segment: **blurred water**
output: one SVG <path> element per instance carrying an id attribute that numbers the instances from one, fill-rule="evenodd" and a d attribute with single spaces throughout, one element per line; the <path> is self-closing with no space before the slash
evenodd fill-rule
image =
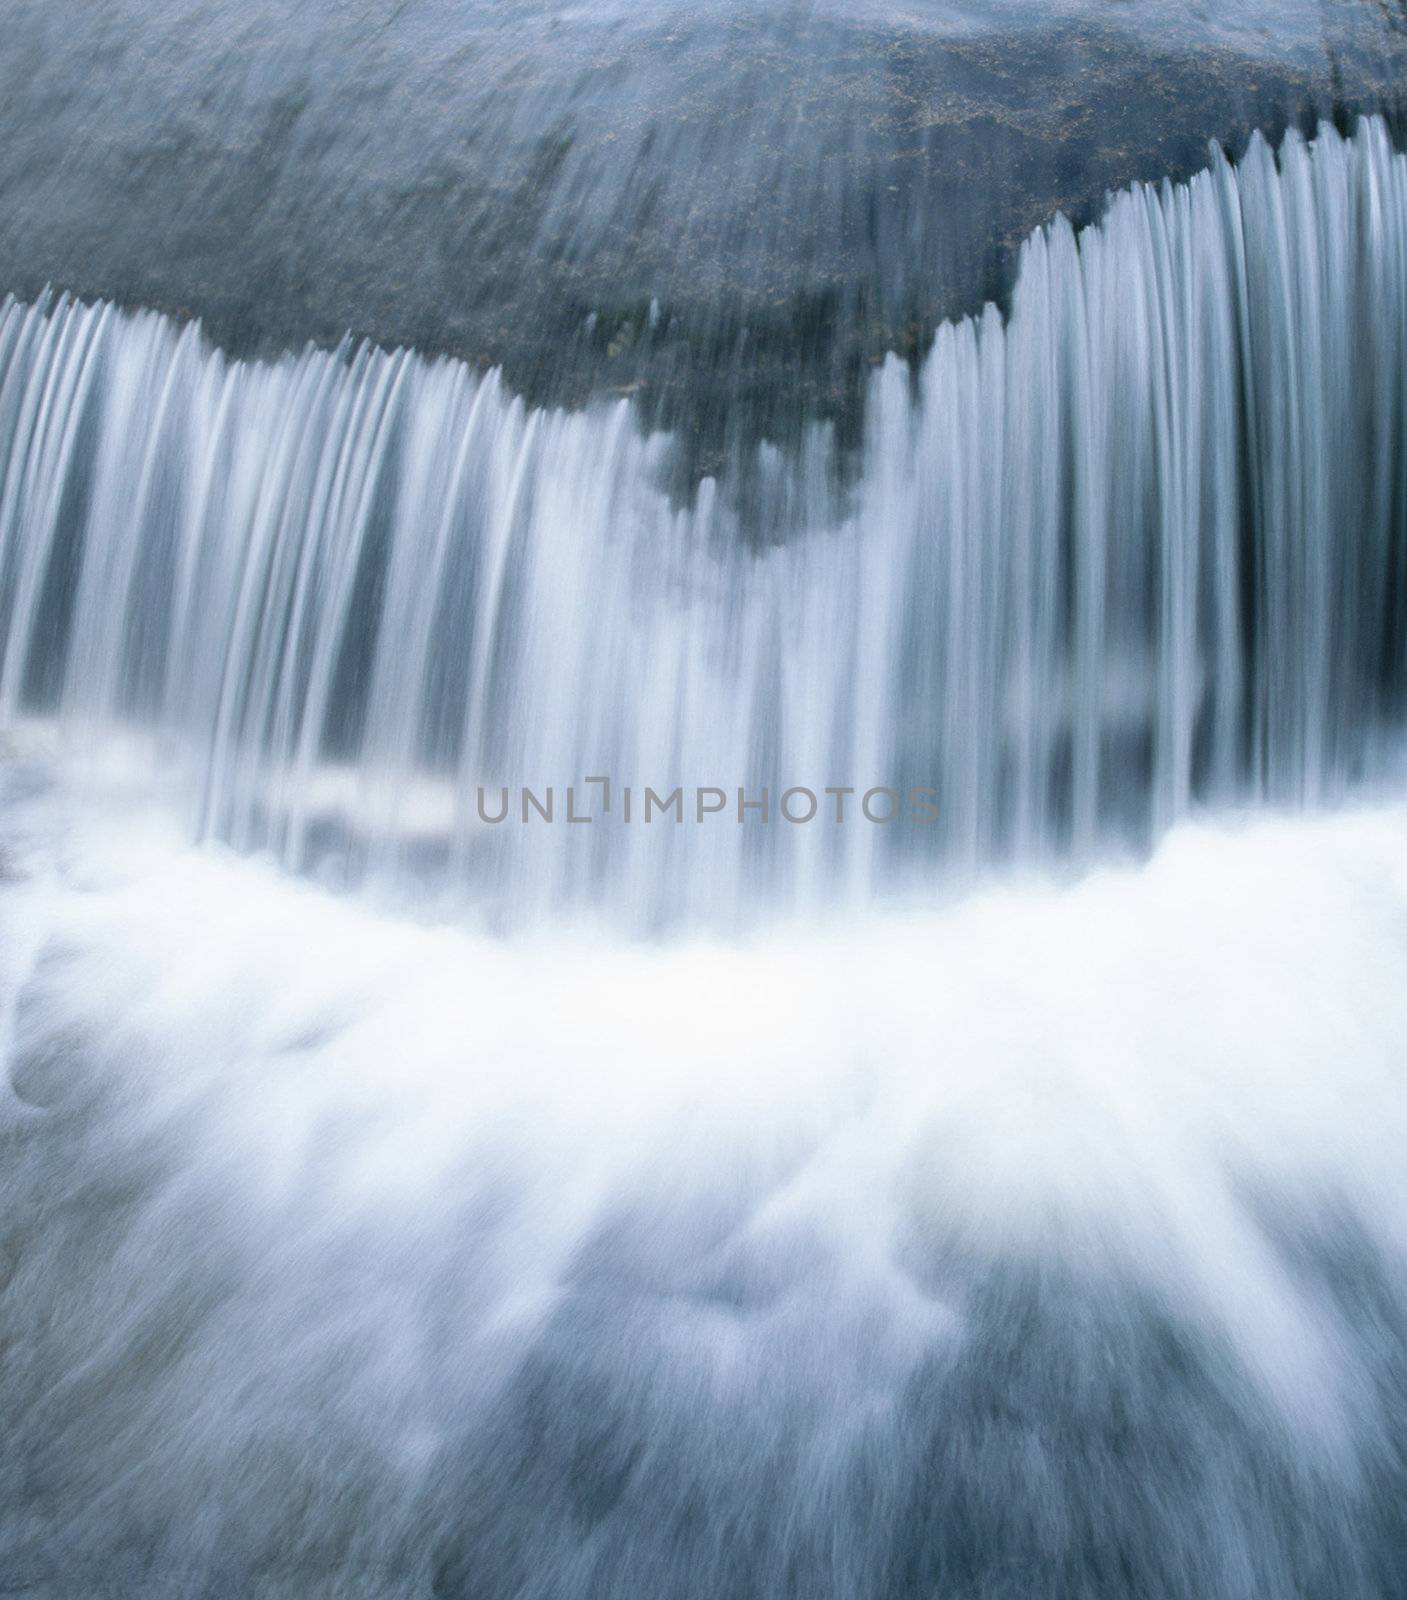
<path id="1" fill-rule="evenodd" d="M 942 912 L 823 920 L 746 940 L 622 946 L 570 925 L 509 942 L 392 919 L 218 850 L 192 851 L 148 804 L 22 788 L 5 773 L 0 988 L 6 1067 L 0 1110 L 0 1567 L 22 1594 L 448 1597 L 896 1600 L 901 1596 L 1387 1597 L 1400 1593 L 1407 1480 L 1407 1208 L 1402 1041 L 1407 1035 L 1407 813 L 1392 809 L 1176 830 L 1145 869 L 1094 875 L 1072 892 L 1027 882 Z"/>
<path id="2" fill-rule="evenodd" d="M 1400 1600 L 1407 1571 L 1407 814 L 1402 805 L 1407 694 L 1407 167 L 1384 120 L 1347 113 L 1390 98 L 1407 32 L 1397 4 L 945 3 L 621 5 L 13 0 L 0 65 L 0 352 L 0 1592 L 75 1600 Z M 1237 136 L 1333 109 L 1313 139 Z M 820 796 L 815 821 L 788 821 L 783 791 Z"/>
<path id="3" fill-rule="evenodd" d="M 1187 186 L 1133 189 L 1080 239 L 1061 221 L 1027 243 L 1011 312 L 945 325 L 917 371 L 891 359 L 873 379 L 862 477 L 844 485 L 828 430 L 815 424 L 796 456 L 761 444 L 682 504 L 665 489 L 672 439 L 641 429 L 629 401 L 576 413 L 535 410 L 460 364 L 362 348 L 236 363 L 161 317 L 59 299 L 0 312 L 0 715 L 44 718 L 91 760 L 115 731 L 145 737 L 197 831 L 343 881 L 408 879 L 522 919 L 589 902 L 628 922 L 715 920 L 918 890 L 987 865 L 1141 847 L 1194 806 L 1252 795 L 1295 804 L 1326 800 L 1375 772 L 1403 713 L 1407 487 L 1403 454 L 1407 169 L 1378 120 L 1364 120 L 1354 138 L 1288 136 L 1277 160 L 1260 140 L 1236 169 L 1219 156 Z M 826 787 L 890 788 L 895 825 L 838 819 Z M 589 776 L 609 777 L 617 803 L 585 828 L 564 822 L 568 786 L 582 815 Z M 819 815 L 799 825 L 779 815 L 788 787 L 816 795 Z M 645 788 L 684 795 L 667 821 L 640 815 Z M 522 787 L 556 796 L 552 823 L 519 808 Z M 917 790 L 937 805 L 936 821 L 920 822 L 906 798 Z M 696 791 L 717 788 L 717 814 L 698 816 Z M 739 814 L 738 791 L 771 809 Z"/>

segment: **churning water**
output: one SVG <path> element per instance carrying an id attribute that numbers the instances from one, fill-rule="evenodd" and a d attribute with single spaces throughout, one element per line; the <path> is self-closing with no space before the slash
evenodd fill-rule
<path id="1" fill-rule="evenodd" d="M 1400 1596 L 1407 1536 L 1407 1194 L 1402 1042 L 1407 1033 L 1407 811 L 1174 831 L 1145 869 L 1097 873 L 1074 889 L 983 892 L 954 908 L 662 947 L 557 934 L 505 942 L 396 920 L 226 853 L 192 851 L 142 807 L 103 808 L 54 840 L 54 795 L 11 792 L 2 950 L 9 1082 L 4 1108 L 0 1501 L 6 1583 L 24 1595 L 452 1596 L 454 1600 L 991 1598 Z"/>
<path id="2" fill-rule="evenodd" d="M 1381 1597 L 1407 1594 L 1407 816 L 1401 803 L 1407 651 L 1407 166 L 1380 119 L 1211 160 L 1188 184 L 1131 188 L 1082 234 L 1058 220 L 1025 243 L 1010 309 L 943 324 L 923 360 L 875 367 L 858 447 L 817 421 L 786 446 L 740 441 L 701 483 L 631 397 L 570 412 L 527 405 L 497 373 L 367 345 L 240 361 L 165 316 L 56 295 L 0 308 L 0 1454 L 0 1591 L 49 1596 L 439 1596 L 443 1600 L 908 1600 Z M 783 793 L 852 790 L 849 819 L 790 820 Z M 871 790 L 893 795 L 892 824 L 856 811 Z"/>

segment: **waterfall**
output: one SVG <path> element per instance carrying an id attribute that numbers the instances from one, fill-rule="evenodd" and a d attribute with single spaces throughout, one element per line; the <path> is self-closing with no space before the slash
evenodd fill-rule
<path id="1" fill-rule="evenodd" d="M 1236 166 L 1218 151 L 1189 184 L 1133 187 L 1079 236 L 1060 218 L 1024 244 L 1011 308 L 944 325 L 916 370 L 892 357 L 872 376 L 857 470 L 818 423 L 793 451 L 758 442 L 685 501 L 670 489 L 671 438 L 644 430 L 628 398 L 576 412 L 528 409 L 492 372 L 363 345 L 244 362 L 162 315 L 52 297 L 0 311 L 0 726 L 50 725 L 79 757 L 132 737 L 187 805 L 193 831 L 345 880 L 419 881 L 520 916 L 578 902 L 654 919 L 813 905 L 928 884 L 996 862 L 1086 857 L 1112 843 L 1142 845 L 1194 808 L 1245 798 L 1313 804 L 1370 775 L 1386 758 L 1407 697 L 1407 450 L 1402 449 L 1407 308 L 1407 168 L 1379 119 L 1363 119 L 1353 137 L 1287 135 L 1277 154 L 1258 136 Z M 828 790 L 854 790 L 844 823 Z"/>

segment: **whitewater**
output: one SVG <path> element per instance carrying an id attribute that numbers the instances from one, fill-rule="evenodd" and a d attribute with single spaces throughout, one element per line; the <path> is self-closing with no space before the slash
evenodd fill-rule
<path id="1" fill-rule="evenodd" d="M 1011 309 L 943 325 L 923 359 L 875 369 L 857 453 L 818 423 L 794 450 L 755 440 L 691 484 L 629 398 L 573 411 L 530 408 L 496 373 L 362 344 L 237 360 L 167 316 L 54 294 L 0 314 L 0 1590 L 34 1596 L 591 1600 L 1391 1597 L 1407 1583 L 1407 787 L 1402 750 L 1407 618 L 1407 162 L 1371 118 L 1210 161 L 1191 183 L 1126 190 L 1082 233 L 1060 220 L 1027 241 Z M 475 795 L 608 775 L 617 786 L 932 786 L 933 826 L 485 824 Z"/>

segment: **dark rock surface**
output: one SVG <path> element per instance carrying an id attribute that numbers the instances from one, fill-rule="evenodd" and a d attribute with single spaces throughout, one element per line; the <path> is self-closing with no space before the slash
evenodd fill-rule
<path id="1" fill-rule="evenodd" d="M 1246 0 L 1199 9 L 1141 0 L 1026 6 L 760 4 L 585 8 L 516 0 L 467 6 L 443 0 L 312 0 L 303 6 L 174 0 L 13 0 L 0 67 L 0 289 L 31 297 L 46 284 L 201 318 L 213 339 L 240 353 L 335 342 L 345 333 L 503 366 L 510 383 L 533 399 L 579 403 L 592 393 L 638 393 L 644 416 L 692 436 L 695 466 L 707 470 L 733 434 L 787 436 L 805 415 L 832 416 L 852 432 L 865 370 L 886 352 L 921 349 L 937 322 L 1007 292 L 1019 242 L 1058 209 L 1087 220 L 1112 186 L 1196 170 L 1212 137 L 1236 151 L 1251 131 L 1396 104 L 1407 31 L 1396 0 L 1333 0 L 1260 12 Z"/>

